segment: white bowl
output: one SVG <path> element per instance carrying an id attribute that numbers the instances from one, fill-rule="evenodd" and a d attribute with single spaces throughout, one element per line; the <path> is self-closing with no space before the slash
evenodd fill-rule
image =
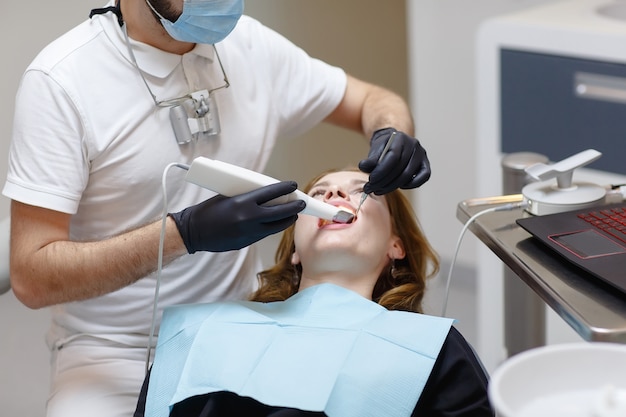
<path id="1" fill-rule="evenodd" d="M 511 357 L 495 370 L 490 380 L 489 397 L 498 417 L 547 417 L 591 417 L 626 416 L 626 345 L 610 343 L 590 342 L 553 345 L 532 349 Z"/>

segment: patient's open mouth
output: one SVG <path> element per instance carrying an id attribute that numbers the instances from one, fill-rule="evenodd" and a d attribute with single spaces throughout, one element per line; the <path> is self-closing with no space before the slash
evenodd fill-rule
<path id="1" fill-rule="evenodd" d="M 319 218 L 318 227 L 323 227 L 332 224 L 348 224 L 353 223 L 356 219 L 356 215 L 353 209 L 346 207 L 341 207 L 341 211 L 340 211 L 334 216 L 332 220 L 323 219 Z"/>

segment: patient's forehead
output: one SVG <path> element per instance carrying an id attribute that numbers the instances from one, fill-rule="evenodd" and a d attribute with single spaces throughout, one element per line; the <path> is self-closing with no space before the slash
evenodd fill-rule
<path id="1" fill-rule="evenodd" d="M 360 171 L 341 171 L 327 174 L 320 178 L 315 184 L 362 184 L 368 181 L 368 174 Z"/>

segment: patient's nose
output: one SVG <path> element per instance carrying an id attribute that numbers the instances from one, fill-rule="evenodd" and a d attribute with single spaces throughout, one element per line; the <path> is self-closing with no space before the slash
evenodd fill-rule
<path id="1" fill-rule="evenodd" d="M 333 185 L 329 187 L 328 188 L 324 196 L 325 200 L 329 200 L 333 198 L 338 198 L 349 199 L 349 194 L 343 190 L 342 189 L 339 185 Z"/>

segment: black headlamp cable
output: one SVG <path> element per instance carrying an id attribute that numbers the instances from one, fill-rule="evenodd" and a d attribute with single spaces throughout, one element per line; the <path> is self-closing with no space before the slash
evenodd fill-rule
<path id="1" fill-rule="evenodd" d="M 94 15 L 98 15 L 105 14 L 109 12 L 113 13 L 117 16 L 118 24 L 122 27 L 124 23 L 119 1 L 118 1 L 115 6 L 110 6 L 102 8 L 95 8 L 90 11 L 89 18 L 91 19 Z"/>

